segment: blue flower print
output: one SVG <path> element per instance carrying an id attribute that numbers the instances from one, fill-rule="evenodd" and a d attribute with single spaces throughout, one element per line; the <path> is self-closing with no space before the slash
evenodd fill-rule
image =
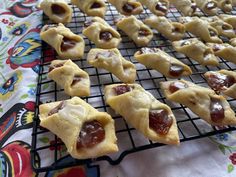
<path id="1" fill-rule="evenodd" d="M 14 75 L 7 80 L 5 81 L 7 82 L 3 83 L 4 84 L 0 86 L 0 94 L 4 95 L 9 92 L 14 90 L 14 85 L 16 84 L 18 80 L 17 73 L 14 74 Z"/>

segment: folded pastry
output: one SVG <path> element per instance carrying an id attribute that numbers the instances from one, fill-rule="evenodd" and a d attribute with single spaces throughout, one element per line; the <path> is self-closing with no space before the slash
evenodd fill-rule
<path id="1" fill-rule="evenodd" d="M 80 10 L 89 16 L 98 16 L 102 18 L 105 16 L 106 12 L 106 5 L 104 1 L 105 0 L 71 0 L 71 3 L 78 7 Z"/>
<path id="2" fill-rule="evenodd" d="M 179 143 L 178 129 L 177 128 L 175 117 L 168 105 L 162 103 L 155 99 L 155 97 L 148 92 L 139 85 L 137 84 L 127 84 L 129 85 L 121 84 L 115 84 L 113 85 L 109 85 L 105 87 L 105 95 L 106 103 L 118 113 L 132 126 L 139 131 L 150 140 L 155 141 L 160 143 L 178 145 Z"/>
<path id="3" fill-rule="evenodd" d="M 165 52 L 157 48 L 141 48 L 141 50 L 137 51 L 134 55 L 135 59 L 139 62 L 144 65 L 148 68 L 154 69 L 161 73 L 165 76 L 169 78 L 179 78 L 183 76 L 188 76 L 192 74 L 192 72 L 191 68 L 175 58 L 171 56 Z"/>
<path id="4" fill-rule="evenodd" d="M 128 16 L 130 17 L 125 17 L 119 18 L 116 22 L 116 26 L 125 33 L 139 46 L 146 46 L 151 41 L 153 37 L 153 33 L 151 29 L 141 21 L 139 20 L 134 16 Z"/>
<path id="5" fill-rule="evenodd" d="M 234 15 L 224 14 L 220 14 L 219 17 L 220 18 L 227 23 L 233 26 L 234 29 L 236 29 L 236 16 Z"/>
<path id="6" fill-rule="evenodd" d="M 115 49 L 105 49 L 107 50 L 101 49 L 91 49 L 89 52 L 87 57 L 88 63 L 95 67 L 100 68 L 107 70 L 113 74 L 123 82 L 126 83 L 131 83 L 135 82 L 136 74 L 136 69 L 134 64 L 127 60 L 123 58 L 118 49 L 114 48 Z"/>
<path id="7" fill-rule="evenodd" d="M 232 71 L 225 70 L 221 70 L 219 71 L 210 71 L 205 73 L 204 75 L 207 81 L 209 86 L 217 93 L 222 93 L 225 95 L 236 99 L 236 72 Z"/>
<path id="8" fill-rule="evenodd" d="M 198 7 L 200 9 L 205 13 L 209 15 L 215 15 L 217 13 L 218 9 L 218 5 L 216 0 L 193 0 L 197 3 L 196 4 Z"/>
<path id="9" fill-rule="evenodd" d="M 236 48 L 226 43 L 220 44 L 211 43 L 207 43 L 208 46 L 211 47 L 214 52 L 215 55 L 224 59 L 231 62 L 236 64 Z"/>
<path id="10" fill-rule="evenodd" d="M 57 135 L 65 144 L 70 155 L 74 158 L 80 159 L 95 158 L 99 156 L 106 155 L 110 153 L 117 152 L 118 148 L 116 143 L 117 139 L 115 133 L 114 121 L 109 114 L 104 112 L 100 112 L 95 109 L 90 105 L 81 99 L 77 97 L 73 97 L 72 99 L 68 100 L 49 103 L 43 104 L 39 106 L 40 117 L 40 126 L 44 127 L 48 129 L 53 133 Z"/>
<path id="11" fill-rule="evenodd" d="M 74 63 L 70 60 L 53 60 L 50 65 L 49 70 L 48 77 L 53 80 L 64 89 L 65 93 L 69 95 L 70 96 L 89 96 L 90 92 L 90 83 L 89 76 L 86 72 L 79 68 L 79 66 Z"/>
<path id="12" fill-rule="evenodd" d="M 174 41 L 182 39 L 184 35 L 185 31 L 185 26 L 182 24 L 177 22 L 173 22 L 165 17 L 160 16 L 162 17 L 154 16 L 154 15 L 149 17 L 143 22 L 152 28 L 156 29 L 159 32 L 166 38 L 172 41 Z"/>
<path id="13" fill-rule="evenodd" d="M 232 38 L 229 42 L 231 46 L 232 45 L 234 47 L 236 47 L 236 38 Z"/>
<path id="14" fill-rule="evenodd" d="M 167 0 L 138 0 L 139 2 L 145 6 L 154 14 L 158 16 L 164 16 L 168 13 L 169 5 L 169 1 Z"/>
<path id="15" fill-rule="evenodd" d="M 195 36 L 200 38 L 206 42 L 222 43 L 222 40 L 218 37 L 218 33 L 216 29 L 211 26 L 210 25 L 208 22 L 201 19 L 197 17 L 181 17 L 179 21 L 185 25 L 186 32 L 187 31 L 195 35 Z"/>
<path id="16" fill-rule="evenodd" d="M 42 40 L 46 42 L 55 49 L 60 58 L 67 59 L 77 59 L 82 57 L 84 53 L 84 49 L 85 45 L 84 41 L 82 37 L 73 33 L 70 29 L 65 27 L 63 24 L 59 23 L 58 25 L 45 25 L 42 29 L 40 33 L 40 36 Z"/>
<path id="17" fill-rule="evenodd" d="M 39 8 L 43 10 L 44 13 L 48 16 L 50 20 L 54 21 L 56 23 L 69 23 L 71 21 L 72 15 L 72 9 L 67 3 L 65 0 L 44 0 L 40 3 Z"/>
<path id="18" fill-rule="evenodd" d="M 200 19 L 207 21 L 208 21 L 208 22 L 212 27 L 216 29 L 219 35 L 229 38 L 232 38 L 236 37 L 235 30 L 234 32 L 233 26 L 232 26 L 229 24 L 223 21 L 223 20 L 216 16 L 212 17 L 203 17 Z"/>
<path id="19" fill-rule="evenodd" d="M 94 42 L 97 47 L 107 49 L 114 48 L 118 47 L 121 41 L 121 38 L 119 33 L 109 25 L 106 21 L 99 17 L 93 17 L 93 18 L 85 22 L 85 27 L 83 31 L 83 33 L 87 38 L 93 42 Z"/>
<path id="20" fill-rule="evenodd" d="M 175 81 L 170 81 L 162 82 L 160 83 L 165 95 L 168 100 L 176 102 L 184 105 L 201 118 L 207 122 L 212 125 L 218 126 L 229 125 L 236 125 L 236 119 L 234 111 L 231 109 L 229 104 L 226 99 L 222 96 L 217 95 L 213 90 L 194 84 L 194 83 L 183 80 L 177 80 Z"/>
<path id="21" fill-rule="evenodd" d="M 204 44 L 204 43 L 200 41 L 196 38 L 192 38 L 190 39 L 182 40 L 173 42 L 172 44 L 174 48 L 176 51 L 184 54 L 188 57 L 196 61 L 200 64 L 204 66 L 207 65 L 217 66 L 219 65 L 219 61 L 218 60 L 214 54 L 213 50 L 209 47 Z"/>
<path id="22" fill-rule="evenodd" d="M 235 6 L 236 6 L 236 0 L 232 0 L 232 5 Z"/>
<path id="23" fill-rule="evenodd" d="M 184 16 L 190 16 L 194 15 L 194 12 L 195 14 L 197 8 L 196 4 L 194 0 L 170 0 L 170 3 L 174 5 L 178 11 L 179 10 Z"/>
<path id="24" fill-rule="evenodd" d="M 216 0 L 217 2 L 218 7 L 223 11 L 223 12 L 228 13 L 232 11 L 232 0 Z"/>
<path id="25" fill-rule="evenodd" d="M 143 9 L 143 8 L 140 2 L 138 2 L 135 0 L 108 0 L 108 2 L 109 2 L 114 6 L 115 6 L 118 12 L 124 15 L 136 15 L 142 13 Z"/>

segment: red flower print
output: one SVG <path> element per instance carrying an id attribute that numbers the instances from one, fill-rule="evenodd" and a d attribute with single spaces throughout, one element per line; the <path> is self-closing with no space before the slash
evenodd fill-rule
<path id="1" fill-rule="evenodd" d="M 230 159 L 232 164 L 235 165 L 236 165 L 236 153 L 234 153 L 230 155 L 229 158 Z"/>
<path id="2" fill-rule="evenodd" d="M 10 26 L 14 26 L 16 24 L 14 22 L 10 22 L 9 25 Z"/>
<path id="3" fill-rule="evenodd" d="M 26 103 L 25 104 L 25 108 L 29 111 L 30 111 L 34 112 L 35 108 L 35 102 L 30 101 Z"/>
<path id="4" fill-rule="evenodd" d="M 4 24 L 8 24 L 9 21 L 6 19 L 2 19 L 2 21 Z"/>

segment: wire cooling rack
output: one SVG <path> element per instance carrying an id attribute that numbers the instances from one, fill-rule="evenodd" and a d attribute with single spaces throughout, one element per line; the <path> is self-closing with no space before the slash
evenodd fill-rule
<path id="1" fill-rule="evenodd" d="M 71 158 L 69 161 L 57 163 L 63 156 L 70 156 L 65 153 L 61 154 L 61 148 L 64 144 L 57 137 L 47 130 L 39 126 L 39 104 L 48 102 L 69 99 L 70 97 L 65 95 L 62 89 L 55 83 L 47 78 L 48 69 L 51 59 L 57 58 L 55 51 L 43 41 L 42 55 L 40 65 L 37 92 L 36 105 L 36 109 L 33 127 L 32 140 L 32 148 L 31 152 L 33 169 L 38 172 L 53 170 L 83 164 L 89 164 L 96 161 L 107 161 L 113 165 L 119 164 L 126 155 L 147 149 L 164 145 L 150 141 L 129 125 L 107 105 L 105 104 L 103 91 L 104 85 L 115 83 L 119 83 L 119 80 L 110 73 L 104 70 L 95 68 L 88 65 L 86 58 L 87 54 L 90 49 L 96 46 L 86 38 L 84 38 L 86 44 L 85 51 L 85 55 L 83 59 L 73 61 L 77 64 L 90 75 L 91 85 L 91 96 L 82 98 L 87 102 L 100 111 L 105 111 L 112 115 L 115 121 L 116 133 L 118 140 L 119 152 L 109 156 L 105 156 L 94 159 L 78 160 Z M 159 82 L 168 79 L 156 71 L 148 69 L 134 60 L 133 54 L 139 49 L 123 32 L 119 31 L 122 37 L 122 44 L 118 47 L 123 56 L 135 64 L 137 69 L 137 77 L 136 82 L 142 85 L 145 89 L 151 93 L 160 101 L 169 105 L 172 109 L 176 117 L 181 142 L 206 137 L 220 133 L 236 130 L 236 128 L 231 126 L 221 127 L 213 127 L 206 123 L 194 114 L 185 106 L 167 101 L 160 89 Z M 185 56 L 174 51 L 169 41 L 162 37 L 159 33 L 154 31 L 154 37 L 148 47 L 158 47 L 190 66 L 193 71 L 192 76 L 182 78 L 207 87 L 207 85 L 203 75 L 206 71 L 223 69 L 236 70 L 236 65 L 221 59 L 219 67 L 207 67 L 202 66 Z M 74 33 L 81 34 L 84 22 L 89 18 L 79 11 L 76 7 L 72 6 L 73 10 L 73 15 L 72 22 L 67 25 Z M 119 15 L 115 8 L 107 3 L 108 11 L 105 18 L 108 23 L 114 27 L 114 21 Z M 171 7 L 167 16 L 170 20 L 177 21 L 181 14 L 173 7 Z M 151 14 L 146 8 L 143 13 L 137 17 L 142 20 Z M 42 143 L 43 136 L 52 136 L 52 143 Z M 236 100 L 230 99 L 229 101 L 231 106 L 234 111 L 236 110 Z M 37 153 L 41 159 L 46 158 L 46 162 L 38 166 L 38 159 L 36 155 Z M 44 15 L 43 20 L 45 24 L 52 23 Z M 192 34 L 186 33 L 185 38 L 191 38 Z M 44 155 L 51 151 L 51 158 Z M 202 12 L 199 11 L 200 15 L 205 16 Z M 236 14 L 234 10 L 232 13 Z"/>

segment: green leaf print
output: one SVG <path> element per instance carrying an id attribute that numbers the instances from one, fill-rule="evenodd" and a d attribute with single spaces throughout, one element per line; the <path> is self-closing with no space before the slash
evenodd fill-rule
<path id="1" fill-rule="evenodd" d="M 227 170 L 229 174 L 230 173 L 234 170 L 234 166 L 232 164 L 228 164 Z"/>
<path id="2" fill-rule="evenodd" d="M 27 86 L 30 88 L 35 88 L 36 86 L 36 84 L 31 84 Z"/>
<path id="3" fill-rule="evenodd" d="M 47 143 L 49 143 L 49 138 L 47 137 L 43 137 L 39 138 L 40 141 L 46 144 Z"/>
<path id="4" fill-rule="evenodd" d="M 21 99 L 24 99 L 28 97 L 28 94 L 25 94 L 21 96 Z"/>
<path id="5" fill-rule="evenodd" d="M 223 154 L 225 155 L 225 149 L 224 145 L 220 144 L 218 147 Z"/>

